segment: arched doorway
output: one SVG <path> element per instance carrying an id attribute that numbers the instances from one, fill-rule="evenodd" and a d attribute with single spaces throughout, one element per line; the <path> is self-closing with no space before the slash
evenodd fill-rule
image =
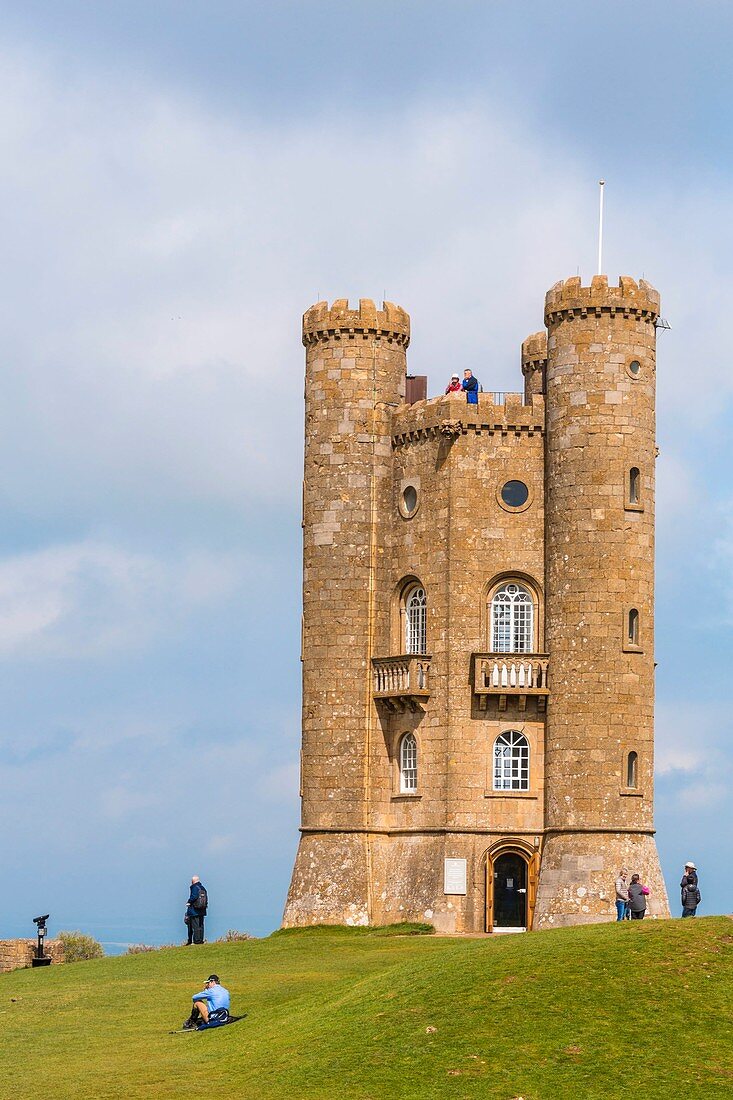
<path id="1" fill-rule="evenodd" d="M 536 853 L 523 850 L 521 845 L 503 845 L 494 851 L 487 853 L 486 866 L 486 931 L 524 931 L 531 928 L 536 894 L 538 857 Z"/>

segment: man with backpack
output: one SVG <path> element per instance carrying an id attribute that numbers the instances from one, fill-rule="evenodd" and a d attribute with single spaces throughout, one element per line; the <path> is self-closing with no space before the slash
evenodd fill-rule
<path id="1" fill-rule="evenodd" d="M 191 880 L 190 891 L 184 920 L 188 928 L 188 938 L 187 945 L 198 944 L 204 944 L 204 920 L 208 905 L 208 894 L 198 876 L 194 875 Z"/>
<path id="2" fill-rule="evenodd" d="M 695 917 L 697 908 L 701 901 L 697 870 L 693 862 L 686 862 L 683 875 L 680 883 L 681 889 L 681 900 L 683 909 L 682 914 L 682 918 Z"/>

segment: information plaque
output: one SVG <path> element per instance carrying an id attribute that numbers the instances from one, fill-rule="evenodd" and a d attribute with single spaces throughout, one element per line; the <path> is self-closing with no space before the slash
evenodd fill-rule
<path id="1" fill-rule="evenodd" d="M 444 862 L 444 893 L 447 895 L 465 895 L 467 892 L 467 860 L 460 858 L 446 858 Z"/>

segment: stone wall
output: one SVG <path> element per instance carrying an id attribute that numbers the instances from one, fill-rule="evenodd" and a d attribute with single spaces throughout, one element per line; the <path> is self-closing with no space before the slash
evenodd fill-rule
<path id="1" fill-rule="evenodd" d="M 37 939 L 11 939 L 9 940 L 0 940 L 0 972 L 12 971 L 19 968 L 30 967 L 36 951 Z M 63 946 L 59 941 L 47 940 L 44 946 L 44 954 L 51 956 L 54 963 L 64 962 Z"/>

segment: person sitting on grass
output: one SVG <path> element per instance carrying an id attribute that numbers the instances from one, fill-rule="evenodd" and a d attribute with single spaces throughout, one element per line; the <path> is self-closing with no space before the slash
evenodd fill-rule
<path id="1" fill-rule="evenodd" d="M 206 980 L 203 991 L 192 996 L 193 1006 L 190 1016 L 183 1025 L 185 1030 L 190 1030 L 216 1026 L 229 1022 L 230 995 L 228 990 L 221 985 L 218 975 L 212 973 Z"/>

